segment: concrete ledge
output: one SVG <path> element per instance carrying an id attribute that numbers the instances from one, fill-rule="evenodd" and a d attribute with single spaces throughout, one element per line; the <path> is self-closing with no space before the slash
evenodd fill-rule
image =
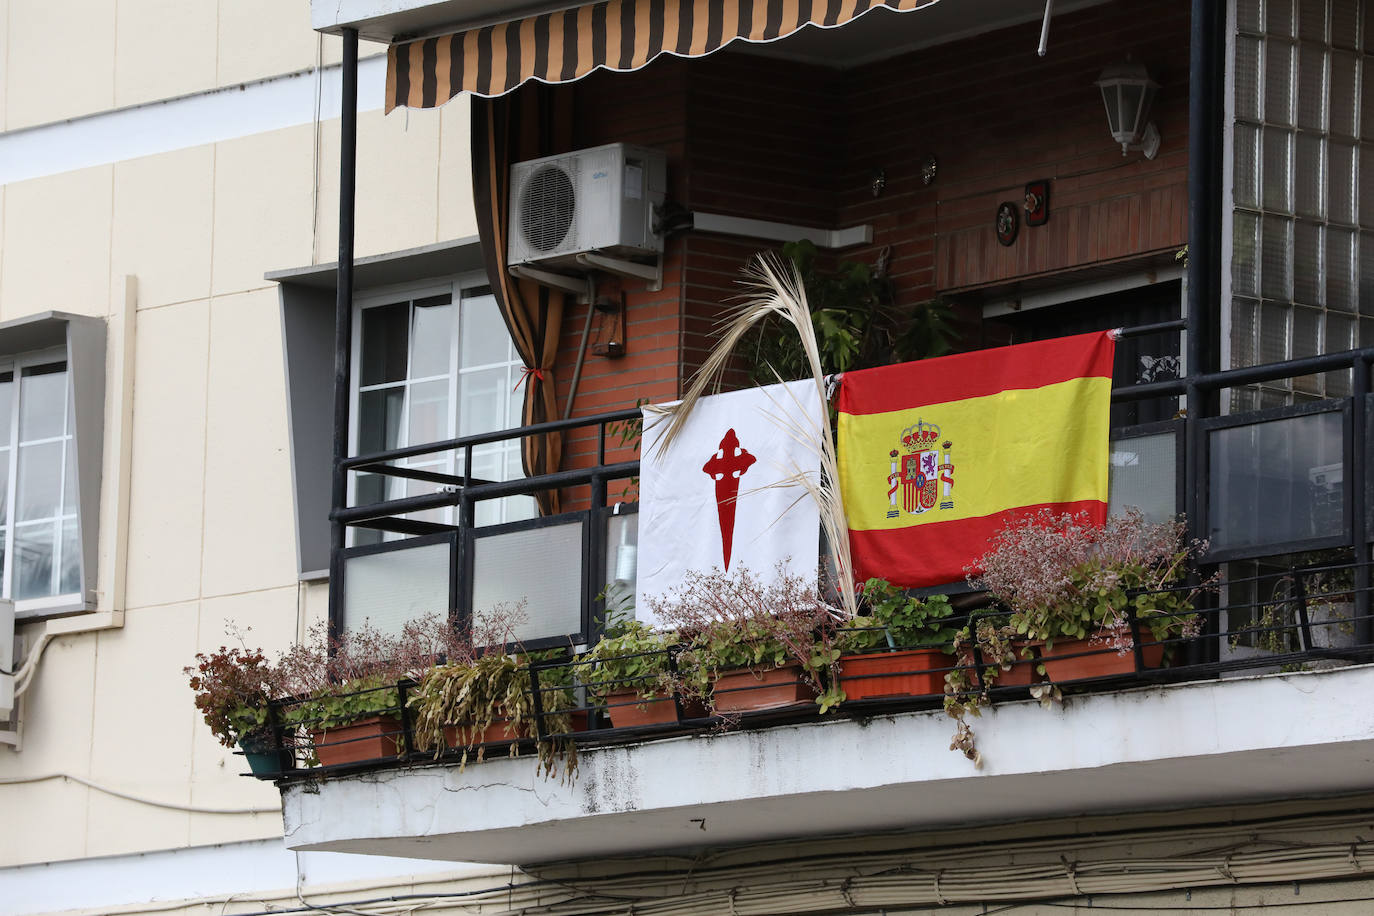
<path id="1" fill-rule="evenodd" d="M 537 776 L 533 759 L 498 759 L 472 765 L 401 769 L 288 785 L 282 792 L 287 847 L 463 861 L 523 863 L 853 832 L 869 832 L 1332 794 L 1374 789 L 1374 703 L 1374 666 L 1359 667 L 1157 687 L 1072 698 L 1052 712 L 1029 702 L 1000 705 L 972 722 L 986 761 L 982 771 L 948 748 L 953 722 L 937 711 L 697 736 L 585 752 L 576 781 L 569 785 Z"/>

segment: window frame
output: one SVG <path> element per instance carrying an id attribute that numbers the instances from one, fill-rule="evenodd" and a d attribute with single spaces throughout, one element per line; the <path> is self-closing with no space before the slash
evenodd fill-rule
<path id="1" fill-rule="evenodd" d="M 464 302 L 469 298 L 490 294 L 491 283 L 484 271 L 466 271 L 442 277 L 432 277 L 368 288 L 354 294 L 351 311 L 350 392 L 348 441 L 350 455 L 357 456 L 359 452 L 363 326 L 363 313 L 367 309 L 448 294 L 454 308 L 448 393 L 450 438 L 456 438 L 461 428 L 461 400 L 463 376 L 468 373 L 494 368 L 506 368 L 509 381 L 524 363 L 507 331 L 510 358 L 468 366 L 462 363 L 462 326 Z M 443 458 L 441 473 L 461 474 L 459 454 L 451 450 Z M 350 474 L 347 484 L 347 504 L 356 505 L 358 474 Z M 415 381 L 410 378 L 408 365 L 405 379 L 401 383 L 407 388 L 401 416 L 408 419 L 410 402 L 409 391 Z M 509 518 L 506 500 L 499 500 L 501 517 L 489 524 L 502 524 L 522 520 L 529 516 Z M 456 507 L 450 507 L 441 523 L 458 527 Z M 511 443 L 502 443 L 502 478 L 505 478 Z M 349 531 L 348 547 L 360 546 Z M 513 387 L 511 400 L 518 403 L 524 395 L 516 395 Z M 519 439 L 512 439 L 515 449 L 519 449 Z M 469 296 L 475 290 L 489 291 Z"/>

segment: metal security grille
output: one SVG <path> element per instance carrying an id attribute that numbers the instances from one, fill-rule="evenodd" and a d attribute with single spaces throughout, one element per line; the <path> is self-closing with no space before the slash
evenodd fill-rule
<path id="1" fill-rule="evenodd" d="M 550 252 L 560 247 L 571 229 L 575 212 L 576 196 L 573 182 L 564 165 L 548 165 L 531 175 L 522 192 L 520 202 L 520 229 L 525 240 L 538 251 Z"/>
<path id="2" fill-rule="evenodd" d="M 1233 232 L 1230 365 L 1238 367 L 1340 351 L 1374 342 L 1374 107 L 1366 97 L 1374 86 L 1374 24 L 1365 0 L 1237 0 L 1234 55 Z M 1349 373 L 1344 371 L 1295 378 L 1234 391 L 1233 410 L 1255 409 L 1349 394 Z"/>

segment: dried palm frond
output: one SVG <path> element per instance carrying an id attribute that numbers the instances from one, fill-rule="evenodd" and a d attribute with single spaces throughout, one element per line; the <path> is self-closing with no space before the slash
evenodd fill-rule
<path id="1" fill-rule="evenodd" d="M 762 320 L 774 314 L 795 328 L 823 406 L 826 402 L 826 381 L 803 283 L 794 265 L 784 265 L 775 254 L 758 255 L 744 272 L 746 293 L 719 323 L 719 340 L 693 378 L 681 402 L 661 410 L 672 417 L 656 447 L 665 453 L 676 439 L 699 400 L 720 379 L 742 339 Z M 770 486 L 802 486 L 817 503 L 837 581 L 837 587 L 844 615 L 853 617 L 857 612 L 849 544 L 847 519 L 838 485 L 838 472 L 833 431 L 828 410 L 822 409 L 819 429 L 808 429 L 791 419 L 789 411 L 782 409 L 770 416 L 792 439 L 818 455 L 821 471 L 820 479 L 800 470 Z"/>

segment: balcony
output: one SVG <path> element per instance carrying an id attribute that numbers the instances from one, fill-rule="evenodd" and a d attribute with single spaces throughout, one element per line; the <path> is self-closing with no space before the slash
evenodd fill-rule
<path id="1" fill-rule="evenodd" d="M 433 494 L 336 510 L 335 519 L 408 536 L 341 552 L 344 624 L 427 590 L 467 625 L 475 608 L 513 589 L 547 591 L 522 643 L 553 652 L 523 666 L 532 707 L 527 733 L 425 735 L 412 701 L 423 688 L 410 680 L 397 685 L 380 745 L 334 731 L 307 737 L 312 721 L 293 700 L 275 704 L 282 764 L 259 773 L 282 787 L 287 843 L 291 848 L 523 864 L 554 860 L 807 836 L 1324 795 L 1368 790 L 1362 764 L 1374 750 L 1374 713 L 1344 701 L 1374 687 L 1374 627 L 1368 554 L 1369 350 L 1118 388 L 1112 399 L 1120 405 L 1187 396 L 1201 406 L 1209 394 L 1319 373 L 1347 374 L 1349 397 L 1208 416 L 1200 406 L 1179 419 L 1113 429 L 1113 501 L 1169 516 L 1187 506 L 1194 528 L 1214 544 L 1188 585 L 1198 622 L 1186 632 L 1155 633 L 1132 611 L 1130 641 L 1071 649 L 1067 656 L 1106 664 L 1095 671 L 1066 675 L 1047 663 L 1044 647 L 1012 664 L 986 692 L 987 706 L 972 723 L 984 763 L 980 769 L 949 748 L 954 724 L 943 710 L 945 674 L 976 685 L 988 662 L 978 647 L 927 667 L 924 690 L 857 700 L 863 681 L 920 673 L 915 662 L 877 675 L 847 675 L 849 699 L 825 714 L 802 693 L 773 708 L 711 715 L 680 690 L 647 702 L 597 690 L 597 620 L 604 611 L 606 583 L 629 575 L 620 546 L 634 543 L 633 508 L 607 498 L 638 471 L 637 461 L 623 459 L 617 427 L 636 415 L 628 411 L 349 459 L 351 473 L 408 475 L 402 461 L 421 453 L 471 450 L 504 437 L 566 433 L 575 469 L 500 483 L 457 474 Z M 565 512 L 527 521 L 475 526 L 482 501 L 559 490 Z M 513 577 L 502 555 L 547 556 L 545 582 Z M 550 777 L 541 772 L 540 749 L 578 760 L 576 772 Z M 950 623 L 973 627 L 998 611 L 969 600 Z M 456 505 L 459 524 L 447 527 L 406 515 Z M 679 672 L 681 646 L 652 651 L 657 671 Z M 342 761 L 307 767 L 325 748 L 358 744 Z M 774 689 L 748 680 L 715 693 L 747 695 Z M 626 725 L 621 711 L 661 712 L 657 722 Z M 1041 709 L 1049 681 L 1063 692 L 1063 704 Z M 349 566 L 360 558 L 369 566 L 361 578 Z"/>

